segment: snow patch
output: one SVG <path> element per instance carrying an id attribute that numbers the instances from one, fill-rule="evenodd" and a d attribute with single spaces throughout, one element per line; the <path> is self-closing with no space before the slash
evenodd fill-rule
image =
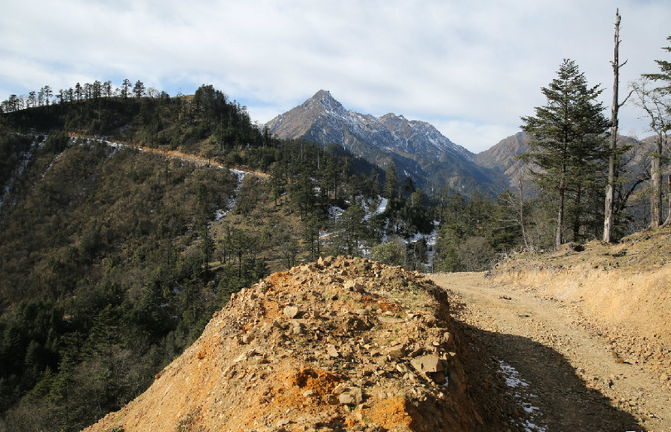
<path id="1" fill-rule="evenodd" d="M 337 206 L 331 206 L 328 211 L 329 213 L 329 217 L 335 221 L 336 222 L 337 222 L 341 219 L 343 212 L 344 214 L 344 209 L 341 208 Z"/>
<path id="2" fill-rule="evenodd" d="M 229 171 L 237 176 L 237 185 L 232 196 L 227 200 L 226 207 L 215 211 L 215 222 L 217 222 L 224 218 L 229 212 L 235 208 L 238 196 L 241 190 L 243 178 L 248 174 L 247 172 L 235 169 L 229 169 Z M 227 169 L 222 167 L 218 167 L 222 169 Z"/>
<path id="3" fill-rule="evenodd" d="M 522 378 L 520 373 L 513 367 L 502 360 L 499 360 L 499 371 L 505 378 L 506 384 L 509 388 L 514 389 L 513 395 L 518 405 L 528 414 L 528 418 L 521 419 L 521 426 L 528 432 L 547 432 L 548 428 L 539 423 L 543 423 L 542 414 L 539 408 L 530 403 L 527 399 L 538 397 L 528 391 L 530 384 Z"/>
<path id="4" fill-rule="evenodd" d="M 381 214 L 385 212 L 387 208 L 388 204 L 388 199 L 386 198 L 381 198 L 381 200 L 376 211 L 376 214 Z"/>
<path id="5" fill-rule="evenodd" d="M 499 361 L 500 367 L 500 371 L 504 376 L 506 380 L 506 385 L 511 388 L 524 387 L 528 387 L 529 385 L 526 381 L 521 378 L 521 376 L 517 370 L 508 364 L 501 360 Z"/>

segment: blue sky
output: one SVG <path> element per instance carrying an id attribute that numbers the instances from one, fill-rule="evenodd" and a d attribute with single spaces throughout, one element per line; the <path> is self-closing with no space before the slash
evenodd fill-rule
<path id="1" fill-rule="evenodd" d="M 671 44 L 665 38 L 671 35 L 671 3 L 667 0 L 632 1 L 584 0 L 545 1 L 541 0 L 463 2 L 454 0 L 221 0 L 0 0 L 0 101 L 49 85 L 56 91 L 79 83 L 110 80 L 118 86 L 126 78 L 171 93 L 192 94 L 202 83 L 211 84 L 247 107 L 252 118 L 261 124 L 299 104 L 319 90 L 327 90 L 348 109 L 379 116 L 390 112 L 434 124 L 446 137 L 476 153 L 519 131 L 520 116 L 533 114 L 533 108 L 546 103 L 539 89 L 553 79 L 564 57 L 575 60 L 591 85 L 603 84 L 603 102 L 608 108 L 611 101 L 613 40 L 616 7 L 622 15 L 620 58 L 629 62 L 621 70 L 622 91 L 642 73 L 657 71 L 654 59 L 670 59 L 662 47 Z M 621 132 L 643 138 L 650 134 L 639 109 L 629 104 L 621 112 Z"/>

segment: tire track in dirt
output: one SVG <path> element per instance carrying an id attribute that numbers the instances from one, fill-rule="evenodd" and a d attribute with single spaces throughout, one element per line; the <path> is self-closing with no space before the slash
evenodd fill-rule
<path id="1" fill-rule="evenodd" d="M 496 357 L 517 370 L 529 386 L 522 389 L 514 389 L 523 401 L 540 409 L 540 420 L 548 431 L 582 430 L 605 431 L 671 430 L 671 392 L 639 366 L 625 363 L 613 356 L 611 349 L 606 340 L 590 333 L 578 324 L 580 320 L 575 311 L 561 302 L 540 299 L 524 291 L 494 285 L 485 278 L 484 273 L 462 273 L 458 274 L 437 274 L 432 277 L 434 282 L 449 292 L 455 316 L 473 336 L 482 341 Z"/>

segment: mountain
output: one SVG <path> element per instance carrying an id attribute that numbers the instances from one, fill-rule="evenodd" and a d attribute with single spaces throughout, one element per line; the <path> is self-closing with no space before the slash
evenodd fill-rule
<path id="1" fill-rule="evenodd" d="M 429 123 L 405 118 L 391 113 L 380 117 L 348 110 L 327 91 L 321 90 L 304 103 L 273 119 L 265 125 L 274 137 L 286 139 L 304 139 L 325 146 L 332 144 L 339 145 L 381 167 L 385 167 L 392 161 L 402 176 L 410 176 L 420 186 L 447 186 L 452 189 L 468 193 L 477 189 L 491 193 L 499 190 L 495 172 L 478 165 L 474 154 L 452 142 Z"/>
<path id="2" fill-rule="evenodd" d="M 507 137 L 489 149 L 480 153 L 475 156 L 475 160 L 482 166 L 497 171 L 505 176 L 511 186 L 515 184 L 520 171 L 524 165 L 521 161 L 515 160 L 516 157 L 529 151 L 529 136 L 523 132 L 518 132 L 517 134 Z"/>
<path id="3" fill-rule="evenodd" d="M 477 163 L 484 167 L 497 171 L 509 182 L 508 187 L 515 188 L 524 167 L 523 163 L 514 158 L 529 151 L 529 135 L 523 132 L 519 132 L 502 140 L 491 148 L 476 155 L 475 159 Z M 654 150 L 654 136 L 640 140 L 625 136 L 618 136 L 618 148 L 628 148 L 623 155 L 623 160 L 627 165 L 627 170 L 631 178 L 645 177 L 645 172 L 649 169 L 650 155 Z"/>

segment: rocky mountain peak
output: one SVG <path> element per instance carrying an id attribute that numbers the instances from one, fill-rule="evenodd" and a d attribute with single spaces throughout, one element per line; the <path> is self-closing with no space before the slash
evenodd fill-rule
<path id="1" fill-rule="evenodd" d="M 320 90 L 300 106 L 306 110 L 319 112 L 323 111 L 329 113 L 336 113 L 341 114 L 347 111 L 337 100 L 333 98 L 330 92 L 326 90 Z"/>
<path id="2" fill-rule="evenodd" d="M 305 139 L 324 146 L 336 144 L 348 150 L 356 156 L 363 158 L 385 169 L 392 161 L 401 175 L 410 176 L 419 187 L 430 183 L 436 186 L 446 186 L 467 194 L 477 185 L 483 190 L 496 190 L 497 184 L 488 169 L 478 166 L 475 162 L 475 155 L 451 141 L 431 124 L 417 120 L 409 120 L 402 115 L 389 113 L 379 117 L 348 110 L 326 90 L 321 90 L 302 104 L 276 117 L 265 125 L 277 139 Z"/>
<path id="3" fill-rule="evenodd" d="M 386 122 L 395 121 L 407 121 L 407 119 L 402 115 L 397 115 L 393 113 L 388 113 L 380 117 L 380 121 L 384 123 Z"/>

